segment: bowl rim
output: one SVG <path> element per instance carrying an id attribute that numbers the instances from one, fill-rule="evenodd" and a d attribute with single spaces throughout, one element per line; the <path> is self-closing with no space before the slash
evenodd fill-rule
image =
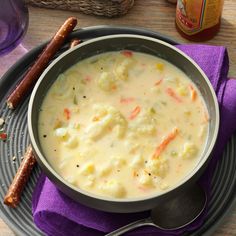
<path id="1" fill-rule="evenodd" d="M 216 142 L 218 134 L 220 121 L 219 107 L 216 95 L 214 90 L 207 76 L 196 62 L 191 58 L 179 49 L 172 45 L 161 40 L 152 37 L 134 34 L 116 34 L 114 35 L 102 36 L 92 39 L 90 39 L 74 47 L 67 50 L 60 55 L 54 60 L 51 63 L 44 71 L 39 78 L 37 82 L 34 87 L 30 97 L 27 116 L 28 132 L 30 137 L 30 141 L 34 151 L 36 154 L 36 159 L 39 159 L 39 164 L 43 166 L 43 172 L 50 178 L 47 173 L 53 174 L 53 179 L 55 179 L 68 188 L 73 190 L 88 197 L 99 200 L 104 201 L 122 203 L 129 203 L 142 201 L 149 200 L 162 196 L 178 188 L 190 180 L 204 165 L 210 157 Z M 211 93 L 213 99 L 216 116 L 215 119 L 215 126 L 213 135 L 209 145 L 208 146 L 203 159 L 202 154 L 199 160 L 196 164 L 192 171 L 189 172 L 179 183 L 164 191 L 160 193 L 154 193 L 150 195 L 140 197 L 130 198 L 114 198 L 106 196 L 100 196 L 76 187 L 65 180 L 54 170 L 48 162 L 46 158 L 39 149 L 38 145 L 37 147 L 35 136 L 33 131 L 32 116 L 32 110 L 35 99 L 35 95 L 37 92 L 38 88 L 44 79 L 47 73 L 60 61 L 67 55 L 76 50 L 78 50 L 86 45 L 92 44 L 98 41 L 113 39 L 116 38 L 136 38 L 154 42 L 155 43 L 161 44 L 173 50 L 189 61 L 200 73 L 204 79 Z"/>

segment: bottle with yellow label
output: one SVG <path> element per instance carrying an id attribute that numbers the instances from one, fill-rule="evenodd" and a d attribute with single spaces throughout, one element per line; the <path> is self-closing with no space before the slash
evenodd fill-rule
<path id="1" fill-rule="evenodd" d="M 195 41 L 199 41 L 208 40 L 215 36 L 219 29 L 224 0 L 178 0 L 177 4 L 176 13 L 176 27 L 182 36 L 190 40 Z"/>

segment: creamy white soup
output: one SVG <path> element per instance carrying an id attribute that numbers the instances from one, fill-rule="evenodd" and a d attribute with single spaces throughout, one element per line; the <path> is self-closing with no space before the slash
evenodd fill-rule
<path id="1" fill-rule="evenodd" d="M 163 59 L 146 54 L 128 51 L 106 53 L 94 56 L 79 62 L 59 76 L 47 93 L 41 106 L 38 126 L 41 145 L 44 153 L 52 167 L 67 181 L 78 188 L 97 195 L 115 198 L 133 198 L 149 196 L 165 191 L 176 185 L 191 172 L 199 160 L 205 146 L 208 133 L 209 117 L 204 101 L 198 89 L 183 72 Z"/>

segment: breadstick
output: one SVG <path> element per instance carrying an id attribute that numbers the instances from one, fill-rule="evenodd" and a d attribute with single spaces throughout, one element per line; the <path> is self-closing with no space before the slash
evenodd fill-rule
<path id="1" fill-rule="evenodd" d="M 19 204 L 20 200 L 21 194 L 33 168 L 36 162 L 36 160 L 33 154 L 32 148 L 30 144 L 28 147 L 23 159 L 17 172 L 9 188 L 7 193 L 4 198 L 4 204 L 5 204 L 13 208 L 14 208 Z"/>
<path id="2" fill-rule="evenodd" d="M 81 43 L 81 40 L 79 39 L 75 39 L 71 40 L 69 48 L 72 48 L 77 45 Z"/>
<path id="3" fill-rule="evenodd" d="M 73 30 L 77 23 L 77 19 L 74 17 L 69 17 L 65 22 L 60 28 L 53 38 L 40 55 L 34 64 L 29 70 L 26 74 L 22 81 L 18 84 L 14 91 L 11 93 L 7 100 L 7 104 L 10 109 L 13 109 L 17 107 L 17 106 L 23 99 L 26 95 L 29 90 L 33 87 L 39 77 L 50 61 L 65 41 L 67 37 Z"/>

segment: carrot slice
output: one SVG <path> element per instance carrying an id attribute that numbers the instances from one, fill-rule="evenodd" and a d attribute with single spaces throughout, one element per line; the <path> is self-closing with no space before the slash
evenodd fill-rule
<path id="1" fill-rule="evenodd" d="M 117 87 L 116 85 L 112 85 L 111 89 L 114 91 L 118 88 Z"/>
<path id="2" fill-rule="evenodd" d="M 132 111 L 130 116 L 129 117 L 130 120 L 132 120 L 140 113 L 141 109 L 141 107 L 140 106 L 136 106 L 134 110 Z"/>
<path id="3" fill-rule="evenodd" d="M 133 52 L 128 50 L 125 50 L 120 53 L 126 57 L 132 57 L 133 56 Z"/>
<path id="4" fill-rule="evenodd" d="M 175 100 L 180 103 L 181 101 L 182 103 L 182 99 L 177 95 L 173 89 L 169 87 L 169 88 L 166 89 L 166 93 Z"/>
<path id="5" fill-rule="evenodd" d="M 192 85 L 189 85 L 190 91 L 191 100 L 194 101 L 195 101 L 197 96 L 197 92 L 196 91 Z"/>
<path id="6" fill-rule="evenodd" d="M 159 157 L 161 153 L 165 150 L 169 143 L 174 140 L 178 133 L 179 132 L 177 128 L 175 128 L 169 135 L 164 138 L 160 145 L 158 145 L 155 151 L 155 152 L 152 157 L 154 159 Z"/>
<path id="7" fill-rule="evenodd" d="M 87 75 L 85 78 L 86 83 L 87 82 L 91 82 L 92 78 L 90 75 Z"/>
<path id="8" fill-rule="evenodd" d="M 159 79 L 155 84 L 155 86 L 157 86 L 161 84 L 163 80 L 164 79 Z"/>
<path id="9" fill-rule="evenodd" d="M 64 109 L 64 114 L 67 120 L 71 119 L 70 118 L 70 114 L 71 116 L 70 112 L 71 111 L 67 108 Z"/>
<path id="10" fill-rule="evenodd" d="M 133 97 L 129 97 L 127 98 L 122 98 L 120 99 L 120 103 L 124 104 L 128 104 L 134 101 L 135 99 Z"/>

